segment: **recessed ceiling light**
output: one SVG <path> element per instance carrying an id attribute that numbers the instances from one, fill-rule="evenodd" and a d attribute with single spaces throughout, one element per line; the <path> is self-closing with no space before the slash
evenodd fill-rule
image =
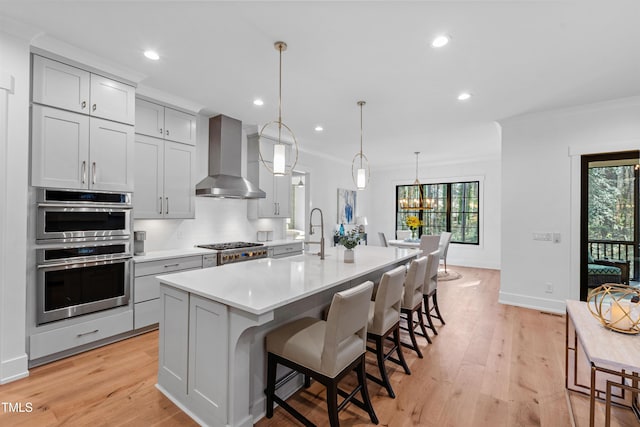
<path id="1" fill-rule="evenodd" d="M 152 60 L 159 60 L 160 57 L 159 57 L 158 53 L 152 50 L 148 50 L 144 52 L 144 56 Z"/>
<path id="2" fill-rule="evenodd" d="M 439 48 L 444 46 L 448 44 L 450 40 L 451 39 L 447 36 L 445 35 L 441 35 L 434 38 L 431 44 L 433 48 Z"/>
<path id="3" fill-rule="evenodd" d="M 462 92 L 464 93 L 460 93 L 457 98 L 458 100 L 463 101 L 470 99 L 472 95 L 471 94 L 467 92 Z"/>
<path id="4" fill-rule="evenodd" d="M 257 106 L 261 106 L 265 104 L 264 103 L 263 100 L 258 98 L 253 101 L 253 104 Z"/>
<path id="5" fill-rule="evenodd" d="M 319 125 L 314 128 L 314 130 L 318 132 L 322 132 L 323 131 L 323 127 Z"/>

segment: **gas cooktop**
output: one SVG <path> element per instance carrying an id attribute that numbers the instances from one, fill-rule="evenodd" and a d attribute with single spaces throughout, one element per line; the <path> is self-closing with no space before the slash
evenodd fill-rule
<path id="1" fill-rule="evenodd" d="M 224 243 L 198 245 L 197 247 L 216 250 L 218 251 L 217 258 L 217 265 L 221 265 L 249 260 L 259 258 L 264 258 L 268 256 L 267 248 L 263 247 L 264 245 L 260 243 L 240 242 L 230 242 Z"/>
<path id="2" fill-rule="evenodd" d="M 217 250 L 226 250 L 247 248 L 263 246 L 264 245 L 260 243 L 240 242 L 229 242 L 227 243 L 221 243 L 211 244 L 197 245 L 197 247 L 208 249 Z"/>

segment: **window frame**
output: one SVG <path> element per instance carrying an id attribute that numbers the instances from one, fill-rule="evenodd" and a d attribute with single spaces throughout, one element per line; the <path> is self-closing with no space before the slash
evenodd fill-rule
<path id="1" fill-rule="evenodd" d="M 430 186 L 445 186 L 445 204 L 443 212 L 445 215 L 445 231 L 451 232 L 452 228 L 452 186 L 458 184 L 477 184 L 477 196 L 476 194 L 477 206 L 476 211 L 470 211 L 454 212 L 458 214 L 467 214 L 472 213 L 477 215 L 476 231 L 477 239 L 475 242 L 465 241 L 456 241 L 452 238 L 451 243 L 464 245 L 481 246 L 481 196 L 482 192 L 481 183 L 482 179 L 470 179 L 457 181 L 421 183 L 422 193 L 426 195 L 428 192 L 427 188 Z M 399 191 L 400 187 L 415 187 L 415 184 L 397 184 L 395 187 L 395 224 L 396 230 L 400 228 L 400 217 L 404 215 L 413 213 L 419 218 L 422 223 L 425 219 L 424 210 L 414 209 L 409 208 L 405 209 L 399 209 L 400 204 Z M 418 228 L 418 239 L 423 233 L 423 226 Z M 403 224 L 402 229 L 407 229 Z"/>

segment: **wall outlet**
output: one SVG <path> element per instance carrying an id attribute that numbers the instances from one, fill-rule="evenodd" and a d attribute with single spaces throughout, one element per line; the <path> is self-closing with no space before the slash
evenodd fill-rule
<path id="1" fill-rule="evenodd" d="M 553 293 L 553 286 L 552 282 L 547 282 L 545 283 L 546 287 L 545 292 L 548 293 Z"/>

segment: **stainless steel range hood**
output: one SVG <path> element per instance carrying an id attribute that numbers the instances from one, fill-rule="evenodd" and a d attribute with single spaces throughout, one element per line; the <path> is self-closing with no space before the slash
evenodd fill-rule
<path id="1" fill-rule="evenodd" d="M 209 176 L 196 185 L 196 196 L 224 198 L 237 198 L 246 199 L 265 198 L 267 194 L 245 178 L 241 176 L 241 162 L 242 126 L 240 121 L 224 115 L 219 115 L 209 119 Z"/>

